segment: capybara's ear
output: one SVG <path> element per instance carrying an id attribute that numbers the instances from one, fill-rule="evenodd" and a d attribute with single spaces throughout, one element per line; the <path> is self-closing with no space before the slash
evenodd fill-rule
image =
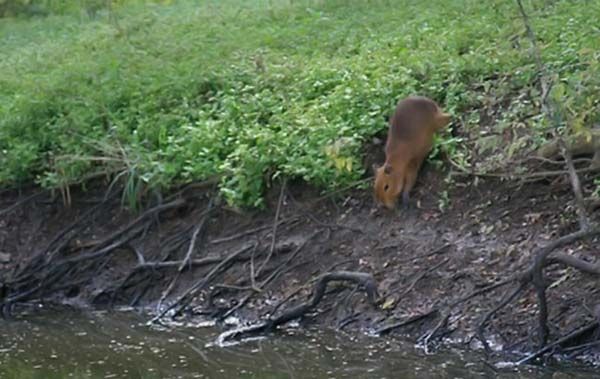
<path id="1" fill-rule="evenodd" d="M 437 129 L 441 129 L 448 125 L 450 123 L 451 119 L 451 114 L 441 112 L 436 115 L 436 121 Z"/>
<path id="2" fill-rule="evenodd" d="M 384 167 L 384 172 L 386 175 L 390 175 L 391 174 L 393 169 L 391 165 L 387 164 L 385 164 Z"/>

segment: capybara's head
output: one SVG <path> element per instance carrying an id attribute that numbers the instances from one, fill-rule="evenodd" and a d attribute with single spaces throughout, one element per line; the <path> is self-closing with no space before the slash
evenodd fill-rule
<path id="1" fill-rule="evenodd" d="M 377 203 L 386 207 L 389 209 L 393 209 L 402 190 L 401 176 L 396 172 L 392 166 L 386 163 L 376 170 L 374 186 L 374 195 Z"/>

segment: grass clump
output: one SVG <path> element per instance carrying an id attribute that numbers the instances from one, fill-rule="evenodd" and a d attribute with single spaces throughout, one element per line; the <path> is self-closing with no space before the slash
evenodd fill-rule
<path id="1" fill-rule="evenodd" d="M 232 205 L 260 207 L 265 186 L 277 176 L 300 178 L 323 188 L 342 187 L 364 175 L 360 152 L 364 144 L 387 129 L 387 117 L 399 98 L 412 94 L 429 95 L 457 116 L 460 138 L 444 137 L 438 146 L 461 164 L 493 165 L 512 151 L 530 148 L 544 140 L 547 130 L 536 103 L 537 77 L 518 12 L 512 1 L 483 2 L 467 0 L 412 2 L 340 0 L 206 1 L 178 1 L 120 4 L 104 17 L 82 18 L 78 12 L 66 12 L 37 19 L 0 19 L 0 184 L 5 186 L 34 180 L 47 187 L 62 187 L 104 172 L 128 179 L 136 194 L 149 188 L 165 189 L 177 184 L 219 176 L 221 192 Z M 563 85 L 556 88 L 571 101 L 569 111 L 576 116 L 579 109 L 591 109 L 578 125 L 598 119 L 598 103 L 593 91 L 581 89 L 597 78 L 599 42 L 593 13 L 600 14 L 600 5 L 590 2 L 584 8 L 571 1 L 529 1 L 536 30 L 542 41 L 542 54 Z M 506 142 L 499 151 L 497 141 L 503 138 Z"/>

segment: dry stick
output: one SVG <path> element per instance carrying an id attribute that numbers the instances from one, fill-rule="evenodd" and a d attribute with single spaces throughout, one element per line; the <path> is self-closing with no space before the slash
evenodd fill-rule
<path id="1" fill-rule="evenodd" d="M 476 335 L 483 345 L 486 352 L 487 353 L 491 352 L 491 350 L 484 335 L 484 329 L 486 324 L 493 316 L 495 314 L 510 303 L 523 291 L 526 286 L 526 283 L 521 283 L 516 289 L 512 291 L 508 291 L 504 296 L 500 303 L 486 314 L 482 319 L 479 324 L 476 331 Z"/>
<path id="2" fill-rule="evenodd" d="M 276 211 L 275 218 L 273 223 L 271 243 L 268 254 L 263 263 L 259 267 L 256 272 L 256 278 L 258 278 L 262 272 L 264 268 L 268 263 L 272 257 L 275 247 L 276 240 L 277 236 L 277 232 L 278 222 L 283 202 L 285 193 L 286 181 L 284 180 L 281 186 L 278 203 Z"/>
<path id="3" fill-rule="evenodd" d="M 278 316 L 248 327 L 240 328 L 225 332 L 219 335 L 216 341 L 218 345 L 222 345 L 233 339 L 237 340 L 271 331 L 277 327 L 294 319 L 301 317 L 316 307 L 320 302 L 324 296 L 328 283 L 332 281 L 349 281 L 363 286 L 369 301 L 372 305 L 376 304 L 378 296 L 377 289 L 377 284 L 371 274 L 359 272 L 337 271 L 323 274 L 319 277 L 313 291 L 313 296 L 311 300 L 300 304 L 284 312 Z"/>
<path id="4" fill-rule="evenodd" d="M 150 321 L 151 324 L 159 320 L 169 312 L 177 307 L 179 308 L 178 313 L 191 302 L 198 292 L 202 290 L 224 269 L 236 259 L 240 255 L 253 248 L 255 245 L 248 245 L 232 253 L 226 257 L 216 266 L 202 279 L 197 282 L 182 294 L 178 299 Z"/>
<path id="5" fill-rule="evenodd" d="M 178 268 L 178 270 L 166 289 L 163 292 L 156 306 L 157 312 L 159 311 L 164 301 L 167 297 L 172 291 L 177 281 L 187 265 L 191 269 L 192 265 L 190 264 L 192 255 L 195 249 L 196 243 L 198 239 L 199 234 L 204 228 L 213 208 L 213 197 L 211 197 L 206 210 L 202 212 L 201 216 L 201 220 L 195 229 L 190 240 L 190 244 L 185 257 Z"/>

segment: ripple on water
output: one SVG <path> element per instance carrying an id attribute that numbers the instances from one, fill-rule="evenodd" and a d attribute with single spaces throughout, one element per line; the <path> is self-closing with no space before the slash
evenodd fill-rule
<path id="1" fill-rule="evenodd" d="M 0 323 L 0 378 L 175 378 L 293 378 L 297 379 L 320 378 L 486 378 L 490 377 L 531 379 L 553 377 L 556 371 L 542 368 L 517 370 L 509 365 L 501 365 L 495 369 L 483 363 L 479 356 L 463 352 L 448 351 L 432 355 L 426 355 L 409 343 L 401 343 L 388 338 L 377 338 L 362 336 L 347 337 L 341 334 L 308 332 L 295 329 L 266 338 L 261 338 L 225 347 L 215 346 L 216 330 L 183 323 L 158 329 L 146 326 L 146 319 L 132 313 L 114 312 L 102 312 L 86 314 L 64 312 L 39 314 L 20 320 Z M 573 379 L 598 378 L 597 372 L 586 369 L 573 370 L 566 368 L 559 372 Z"/>

